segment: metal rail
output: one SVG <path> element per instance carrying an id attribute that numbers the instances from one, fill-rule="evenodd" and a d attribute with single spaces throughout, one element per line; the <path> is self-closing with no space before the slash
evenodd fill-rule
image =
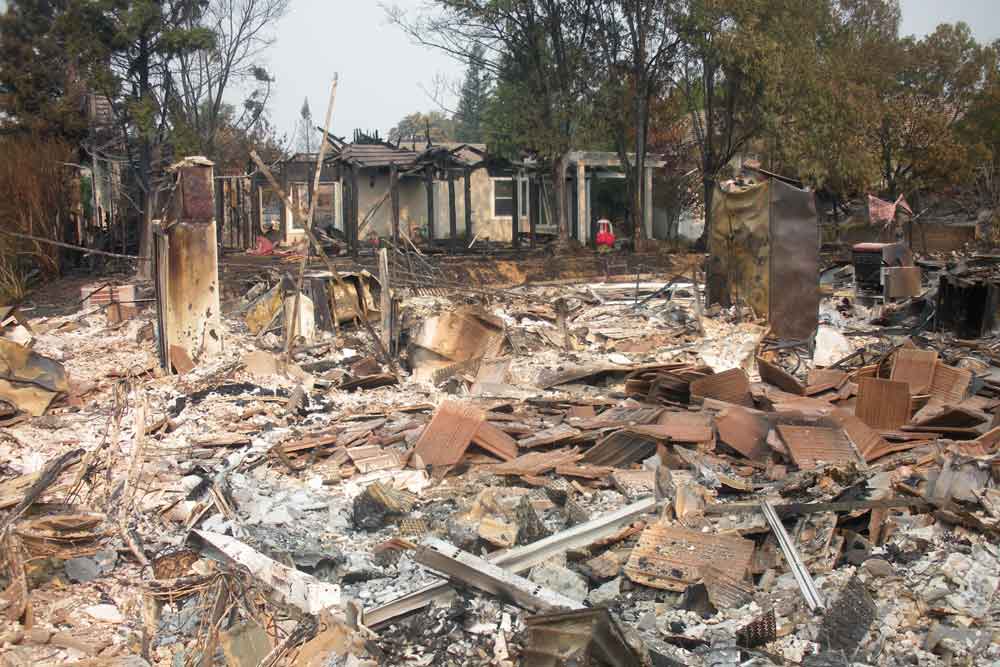
<path id="1" fill-rule="evenodd" d="M 774 508 L 768 501 L 761 501 L 761 509 L 765 518 L 778 541 L 787 562 L 811 611 L 822 610 L 824 606 L 823 602 L 812 578 L 801 559 Z"/>
<path id="2" fill-rule="evenodd" d="M 658 502 L 652 497 L 648 497 L 584 523 L 575 526 L 530 544 L 493 555 L 489 560 L 493 564 L 515 573 L 524 572 L 532 567 L 568 550 L 588 545 L 613 534 L 642 515 L 655 510 Z M 406 614 L 424 607 L 436 599 L 447 594 L 453 589 L 448 582 L 441 582 L 424 587 L 364 613 L 364 624 L 369 627 L 376 628 Z"/>

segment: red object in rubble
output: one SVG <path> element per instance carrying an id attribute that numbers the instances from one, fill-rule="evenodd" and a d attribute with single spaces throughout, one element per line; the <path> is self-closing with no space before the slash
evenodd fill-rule
<path id="1" fill-rule="evenodd" d="M 275 254 L 275 244 L 266 237 L 264 236 L 258 236 L 255 248 L 247 251 L 247 255 L 265 256 Z"/>
<path id="2" fill-rule="evenodd" d="M 598 223 L 598 231 L 595 238 L 595 241 L 598 246 L 605 246 L 609 248 L 613 248 L 615 241 L 615 236 L 612 230 L 610 221 L 604 220 L 600 220 Z"/>

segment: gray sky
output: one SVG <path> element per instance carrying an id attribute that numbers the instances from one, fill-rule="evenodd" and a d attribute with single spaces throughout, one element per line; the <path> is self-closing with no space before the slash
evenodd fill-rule
<path id="1" fill-rule="evenodd" d="M 996 0 L 900 0 L 902 11 L 902 27 L 901 32 L 905 35 L 915 34 L 922 35 L 933 31 L 938 24 L 962 21 L 970 25 L 974 35 L 980 42 L 992 42 L 1000 37 L 1000 3 Z"/>
<path id="2" fill-rule="evenodd" d="M 436 108 L 421 86 L 431 90 L 435 76 L 442 75 L 456 81 L 461 78 L 465 67 L 440 52 L 414 44 L 399 28 L 388 23 L 382 10 L 374 0 L 291 0 L 289 13 L 278 26 L 276 43 L 269 52 L 270 68 L 277 79 L 271 106 L 272 117 L 280 130 L 291 135 L 304 97 L 308 96 L 315 123 L 321 126 L 326 107 L 330 80 L 335 71 L 341 73 L 333 124 L 335 134 L 349 134 L 355 128 L 378 129 L 385 135 L 405 114 Z M 902 33 L 921 35 L 933 30 L 940 22 L 966 21 L 981 42 L 1000 38 L 1000 0 L 901 0 L 903 12 Z M 390 0 L 388 4 L 394 4 L 413 12 L 426 0 Z"/>
<path id="3" fill-rule="evenodd" d="M 432 91 L 434 78 L 440 75 L 455 80 L 461 79 L 465 67 L 438 51 L 417 45 L 397 27 L 388 23 L 384 12 L 374 0 L 291 0 L 288 14 L 281 20 L 276 33 L 277 41 L 268 53 L 269 69 L 276 78 L 270 106 L 272 118 L 281 132 L 292 135 L 304 97 L 308 97 L 315 125 L 322 126 L 333 72 L 339 72 L 338 90 L 333 119 L 333 133 L 348 136 L 355 128 L 380 130 L 383 136 L 404 116 L 415 111 L 427 111 L 436 107 L 420 86 Z M 387 4 L 398 6 L 412 12 L 418 10 L 425 0 L 391 0 Z"/>

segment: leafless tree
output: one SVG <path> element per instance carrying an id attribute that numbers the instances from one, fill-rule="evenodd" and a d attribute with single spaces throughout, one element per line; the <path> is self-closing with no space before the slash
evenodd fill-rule
<path id="1" fill-rule="evenodd" d="M 196 19 L 201 26 L 211 31 L 215 37 L 214 47 L 181 57 L 172 75 L 176 92 L 174 111 L 177 121 L 182 122 L 202 152 L 210 156 L 214 154 L 219 131 L 225 123 L 238 130 L 246 130 L 256 123 L 265 109 L 271 90 L 273 79 L 260 62 L 262 54 L 274 42 L 273 27 L 287 10 L 290 0 L 210 0 L 204 13 Z M 234 88 L 245 90 L 247 94 L 240 108 L 233 110 L 226 103 L 227 96 Z"/>

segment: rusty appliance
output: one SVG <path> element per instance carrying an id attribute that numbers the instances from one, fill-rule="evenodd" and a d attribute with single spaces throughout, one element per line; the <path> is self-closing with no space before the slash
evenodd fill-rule
<path id="1" fill-rule="evenodd" d="M 711 206 L 707 289 L 709 302 L 727 307 L 736 303 L 749 305 L 755 313 L 766 315 L 774 337 L 790 340 L 804 340 L 812 336 L 818 324 L 819 300 L 819 230 L 813 192 L 797 187 L 783 179 L 770 176 L 762 182 L 749 185 L 716 186 Z"/>
<path id="2" fill-rule="evenodd" d="M 856 291 L 859 295 L 872 296 L 881 296 L 884 292 L 885 284 L 885 269 L 893 267 L 906 267 L 913 266 L 912 252 L 906 244 L 901 242 L 889 243 L 877 242 L 857 243 L 852 248 L 852 262 L 854 267 Z"/>

